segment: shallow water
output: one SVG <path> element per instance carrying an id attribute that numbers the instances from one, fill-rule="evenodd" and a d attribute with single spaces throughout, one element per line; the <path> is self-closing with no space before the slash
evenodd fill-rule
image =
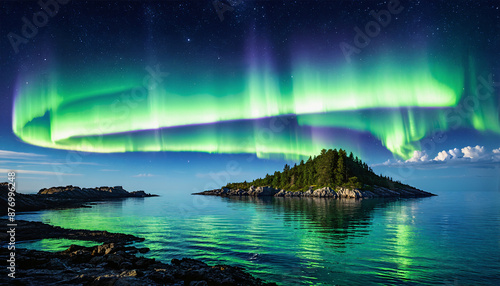
<path id="1" fill-rule="evenodd" d="M 97 204 L 91 208 L 45 211 L 18 215 L 17 219 L 37 220 L 64 227 L 104 230 L 134 234 L 147 239 L 138 245 L 152 249 L 148 256 L 167 262 L 173 258 L 191 257 L 201 259 L 208 263 L 223 263 L 242 266 L 258 277 L 284 285 L 365 285 L 369 284 L 446 285 L 500 285 L 500 191 L 449 191 L 430 198 L 398 200 L 370 199 L 366 200 L 305 198 L 226 198 L 188 195 L 179 192 L 154 198 L 139 199 L 135 198 Z M 21 246 L 52 251 L 66 248 L 72 241 L 44 240 L 25 243 Z"/>

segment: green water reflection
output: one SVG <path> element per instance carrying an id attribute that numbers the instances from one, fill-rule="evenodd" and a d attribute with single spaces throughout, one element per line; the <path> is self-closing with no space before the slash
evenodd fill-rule
<path id="1" fill-rule="evenodd" d="M 70 245 L 75 244 L 89 247 L 98 245 L 102 244 L 92 241 L 75 240 L 67 239 L 63 239 L 52 238 L 48 239 L 44 239 L 31 241 L 22 241 L 16 243 L 17 247 L 32 249 L 37 250 L 41 250 L 53 252 L 57 252 L 62 251 L 67 249 Z"/>
<path id="2" fill-rule="evenodd" d="M 496 279 L 500 263 L 493 258 L 479 259 L 464 248 L 457 249 L 449 234 L 460 230 L 456 224 L 450 222 L 450 217 L 439 213 L 440 209 L 433 204 L 440 199 L 433 198 L 406 200 L 356 200 L 350 199 L 338 200 L 315 198 L 231 198 L 209 197 L 197 198 L 186 196 L 122 200 L 97 204 L 92 208 L 50 211 L 24 215 L 27 219 L 38 220 L 63 227 L 102 230 L 134 234 L 147 239 L 138 245 L 149 247 L 152 251 L 147 255 L 167 262 L 173 258 L 189 257 L 202 259 L 208 263 L 225 263 L 244 267 L 258 277 L 284 285 L 356 285 L 379 284 L 447 284 L 456 280 L 472 282 L 482 281 L 488 284 Z M 481 245 L 490 249 L 500 242 L 498 215 L 487 224 L 496 223 L 496 228 L 489 228 L 484 235 L 499 239 L 491 244 Z M 462 257 L 481 268 L 481 275 L 467 268 Z M 41 243 L 36 248 L 48 249 L 47 244 Z M 478 248 L 476 252 L 486 253 L 485 249 Z M 492 252 L 500 254 L 497 246 Z M 468 239 L 479 239 L 475 237 L 462 236 Z M 462 219 L 461 223 L 469 223 Z"/>

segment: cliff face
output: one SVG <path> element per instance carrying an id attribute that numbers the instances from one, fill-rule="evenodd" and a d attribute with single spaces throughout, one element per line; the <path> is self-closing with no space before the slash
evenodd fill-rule
<path id="1" fill-rule="evenodd" d="M 82 188 L 70 185 L 63 187 L 42 188 L 37 194 L 29 194 L 15 193 L 15 208 L 16 212 L 25 211 L 33 211 L 47 209 L 82 207 L 84 203 L 112 199 L 135 197 L 148 197 L 156 195 L 147 194 L 143 191 L 128 192 L 120 186 L 110 187 Z M 0 183 L 0 215 L 7 214 L 8 187 L 8 183 Z"/>
<path id="2" fill-rule="evenodd" d="M 214 190 L 210 190 L 194 194 L 199 195 L 232 196 L 264 196 L 287 197 L 316 197 L 339 198 L 399 198 L 410 198 L 436 196 L 435 195 L 418 189 L 409 187 L 404 189 L 400 188 L 397 188 L 393 190 L 387 188 L 376 186 L 371 191 L 355 189 L 339 188 L 335 190 L 329 187 L 326 187 L 314 190 L 311 188 L 305 192 L 294 192 L 275 189 L 267 186 L 254 188 L 252 185 L 248 190 L 240 189 L 231 189 L 225 188 Z"/>

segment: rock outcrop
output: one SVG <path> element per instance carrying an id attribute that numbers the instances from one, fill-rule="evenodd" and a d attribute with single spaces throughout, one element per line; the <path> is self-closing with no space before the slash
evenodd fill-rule
<path id="1" fill-rule="evenodd" d="M 69 185 L 64 187 L 54 187 L 46 189 L 42 189 L 36 194 L 29 194 L 15 193 L 15 208 L 16 212 L 29 211 L 34 211 L 46 209 L 72 208 L 85 207 L 85 203 L 98 201 L 134 197 L 146 197 L 157 196 L 141 191 L 129 192 L 125 190 L 120 186 L 110 187 L 84 188 Z M 4 215 L 7 213 L 8 187 L 8 183 L 0 183 L 0 215 Z"/>
<path id="2" fill-rule="evenodd" d="M 53 195 L 53 197 L 62 198 L 70 198 L 77 199 L 75 198 L 86 199 L 100 199 L 113 198 L 136 197 L 147 197 L 154 196 L 143 191 L 128 192 L 121 186 L 109 187 L 105 186 L 93 188 L 82 188 L 75 186 L 70 185 L 65 187 L 56 187 L 48 188 L 41 189 L 38 193 L 38 195 Z"/>
<path id="3" fill-rule="evenodd" d="M 33 232 L 28 236 L 15 233 L 17 241 L 46 238 L 51 237 L 51 232 L 56 232 L 58 238 L 80 239 L 104 242 L 103 244 L 91 247 L 72 245 L 67 249 L 56 253 L 15 248 L 15 278 L 6 277 L 2 280 L 11 279 L 12 285 L 158 285 L 272 285 L 250 275 L 240 268 L 226 265 L 220 265 L 210 266 L 199 260 L 186 258 L 180 259 L 172 259 L 170 264 L 163 263 L 157 260 L 135 255 L 139 253 L 147 253 L 150 249 L 133 247 L 128 244 L 133 241 L 142 241 L 143 239 L 131 235 L 96 231 L 63 229 L 36 222 L 16 221 L 18 225 L 17 230 L 25 229 Z M 3 241 L 7 241 L 7 233 L 4 229 L 8 222 L 3 218 L 0 223 L 2 229 L 0 236 Z M 0 258 L 5 262 L 11 253 L 6 247 L 1 247 L 0 252 Z M 79 236 L 74 236 L 75 232 L 79 233 Z"/>
<path id="4" fill-rule="evenodd" d="M 404 189 L 400 188 L 397 188 L 393 190 L 375 185 L 371 190 L 365 190 L 341 188 L 333 189 L 329 187 L 325 187 L 314 190 L 311 188 L 307 191 L 303 192 L 299 191 L 295 192 L 275 189 L 269 186 L 259 187 L 251 186 L 248 190 L 240 189 L 233 190 L 226 188 L 205 191 L 198 193 L 194 193 L 194 195 L 234 196 L 264 196 L 287 197 L 312 197 L 333 198 L 337 199 L 342 198 L 353 198 L 357 199 L 364 198 L 410 198 L 436 196 L 434 194 L 410 187 Z"/>
<path id="5" fill-rule="evenodd" d="M 39 239 L 56 238 L 64 238 L 76 240 L 85 240 L 106 243 L 116 242 L 123 244 L 134 242 L 139 242 L 144 241 L 144 238 L 137 237 L 132 235 L 119 233 L 113 233 L 106 231 L 95 231 L 79 229 L 68 229 L 50 225 L 40 222 L 25 221 L 21 220 L 16 220 L 16 240 L 19 241 L 35 240 Z M 0 241 L 8 241 L 8 235 L 6 231 L 0 233 Z M 7 219 L 0 219 L 0 226 L 4 227 L 9 223 Z"/>

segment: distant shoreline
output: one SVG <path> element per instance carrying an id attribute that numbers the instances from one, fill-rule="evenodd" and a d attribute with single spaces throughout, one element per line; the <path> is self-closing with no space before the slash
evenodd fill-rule
<path id="1" fill-rule="evenodd" d="M 141 190 L 137 191 L 129 192 L 125 190 L 120 186 L 110 187 L 105 186 L 93 188 L 82 188 L 70 185 L 63 187 L 64 186 L 41 189 L 37 194 L 24 194 L 16 192 L 15 199 L 15 208 L 16 212 L 35 211 L 51 209 L 62 209 L 88 207 L 87 204 L 92 202 L 103 201 L 127 198 L 135 198 L 154 197 L 159 195 L 147 193 Z M 7 215 L 8 191 L 8 182 L 0 183 L 0 215 Z"/>

